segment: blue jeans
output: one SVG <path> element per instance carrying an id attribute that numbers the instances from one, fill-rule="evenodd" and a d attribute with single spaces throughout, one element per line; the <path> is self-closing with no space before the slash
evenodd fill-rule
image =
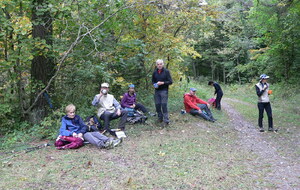
<path id="1" fill-rule="evenodd" d="M 169 123 L 168 109 L 167 105 L 168 101 L 168 91 L 166 90 L 155 90 L 155 94 L 154 96 L 156 111 L 158 115 L 158 117 L 160 121 L 164 121 L 165 123 Z"/>

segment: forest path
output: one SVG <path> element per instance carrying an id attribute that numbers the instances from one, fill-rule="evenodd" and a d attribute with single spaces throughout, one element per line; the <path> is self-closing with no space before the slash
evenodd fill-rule
<path id="1" fill-rule="evenodd" d="M 239 141 L 238 143 L 240 147 L 254 153 L 258 156 L 256 160 L 250 161 L 249 160 L 249 164 L 257 165 L 262 169 L 268 168 L 265 180 L 270 183 L 274 185 L 276 189 L 282 189 L 286 190 L 291 189 L 300 189 L 300 164 L 299 160 L 293 160 L 287 155 L 283 155 L 278 152 L 276 143 L 267 141 L 264 135 L 280 135 L 280 131 L 277 133 L 270 132 L 266 132 L 262 133 L 258 131 L 258 127 L 254 124 L 245 120 L 243 116 L 230 105 L 230 102 L 234 102 L 249 106 L 248 104 L 240 101 L 228 98 L 224 98 L 222 102 L 222 109 L 229 115 L 230 121 L 234 127 L 234 129 L 238 131 Z"/>

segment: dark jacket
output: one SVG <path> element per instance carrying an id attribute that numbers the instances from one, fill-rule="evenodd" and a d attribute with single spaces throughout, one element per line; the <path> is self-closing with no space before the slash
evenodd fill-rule
<path id="1" fill-rule="evenodd" d="M 215 82 L 214 81 L 213 85 L 215 89 L 215 93 L 213 94 L 223 94 L 223 92 L 219 84 Z"/>
<path id="2" fill-rule="evenodd" d="M 159 86 L 159 87 L 155 89 L 158 90 L 168 90 L 169 85 L 171 85 L 173 83 L 169 70 L 164 68 L 162 69 L 161 73 L 158 73 L 158 69 L 156 68 L 153 73 L 152 76 L 152 84 L 157 83 L 159 81 L 164 82 L 164 84 Z"/>

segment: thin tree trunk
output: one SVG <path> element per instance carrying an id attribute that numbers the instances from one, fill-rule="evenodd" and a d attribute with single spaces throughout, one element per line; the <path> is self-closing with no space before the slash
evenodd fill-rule
<path id="1" fill-rule="evenodd" d="M 223 83 L 226 84 L 226 75 L 225 66 L 223 66 Z"/>

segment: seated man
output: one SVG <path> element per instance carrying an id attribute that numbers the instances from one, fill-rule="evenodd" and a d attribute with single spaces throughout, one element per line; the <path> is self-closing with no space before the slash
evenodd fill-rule
<path id="1" fill-rule="evenodd" d="M 119 103 L 114 97 L 113 95 L 109 94 L 108 95 L 109 89 L 109 84 L 107 83 L 102 83 L 101 86 L 100 93 L 96 95 L 95 96 L 93 102 L 92 100 L 92 105 L 96 106 L 98 107 L 98 111 L 97 115 L 100 119 L 104 120 L 104 129 L 112 135 L 116 136 L 115 132 L 110 129 L 110 121 L 117 118 L 121 117 L 121 119 L 119 123 L 119 129 L 124 130 L 125 130 L 125 125 L 127 117 L 127 111 L 125 110 L 121 110 L 121 107 Z"/>
<path id="2" fill-rule="evenodd" d="M 132 84 L 130 84 L 129 87 L 128 92 L 124 94 L 122 98 L 121 103 L 122 108 L 124 108 L 128 110 L 132 110 L 130 109 L 142 111 L 144 114 L 147 113 L 150 115 L 153 115 L 149 112 L 148 112 L 147 108 L 143 105 L 139 103 L 136 103 L 136 99 L 135 86 Z"/>
<path id="3" fill-rule="evenodd" d="M 184 97 L 184 104 L 186 111 L 192 115 L 197 116 L 199 116 L 209 121 L 214 122 L 217 120 L 215 119 L 214 119 L 211 112 L 209 108 L 209 104 L 206 102 L 202 100 L 195 95 L 197 90 L 194 88 L 190 88 L 190 92 L 185 94 Z"/>

